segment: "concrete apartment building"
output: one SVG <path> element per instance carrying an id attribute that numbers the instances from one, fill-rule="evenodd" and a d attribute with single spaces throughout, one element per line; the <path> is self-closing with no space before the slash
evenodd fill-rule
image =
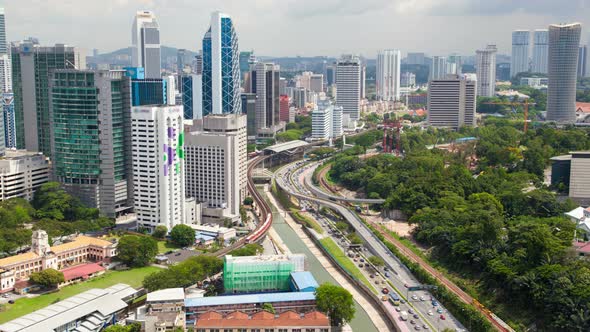
<path id="1" fill-rule="evenodd" d="M 495 45 L 487 45 L 486 49 L 476 51 L 476 58 L 477 92 L 477 96 L 489 97 L 493 97 L 495 94 L 496 70 L 496 53 L 497 49 Z"/>
<path id="2" fill-rule="evenodd" d="M 342 107 L 332 105 L 329 100 L 319 100 L 317 109 L 312 112 L 312 139 L 328 139 L 341 136 L 343 132 L 342 117 Z"/>
<path id="3" fill-rule="evenodd" d="M 531 69 L 533 73 L 541 73 L 546 74 L 548 69 L 547 67 L 548 61 L 548 44 L 549 38 L 547 29 L 537 29 L 539 30 L 534 30 L 533 35 L 532 61 L 532 67 Z"/>
<path id="4" fill-rule="evenodd" d="M 428 87 L 428 122 L 430 126 L 437 127 L 443 127 L 457 129 L 463 126 L 475 126 L 476 100 L 477 82 L 473 75 L 463 74 L 465 75 L 449 75 L 444 79 L 430 81 Z"/>
<path id="5" fill-rule="evenodd" d="M 388 50 L 380 50 L 377 55 L 376 70 L 376 90 L 377 98 L 387 101 L 398 100 L 400 99 L 401 59 L 401 52 L 398 50 L 386 49 Z"/>
<path id="6" fill-rule="evenodd" d="M 337 87 L 336 94 L 336 105 L 343 107 L 343 115 L 345 126 L 348 126 L 350 121 L 356 121 L 360 119 L 361 78 L 361 64 L 358 56 L 350 55 L 344 55 L 338 60 L 336 68 L 336 82 Z"/>
<path id="7" fill-rule="evenodd" d="M 515 77 L 518 73 L 525 72 L 529 72 L 529 51 L 530 35 L 530 31 L 526 30 L 517 30 L 512 32 L 512 52 L 511 57 L 510 78 Z"/>
<path id="8" fill-rule="evenodd" d="M 202 203 L 202 217 L 203 223 L 220 223 L 226 217 L 235 221 L 239 219 L 239 207 L 246 193 L 246 179 L 247 157 L 246 146 L 247 142 L 246 115 L 233 114 L 219 115 L 207 115 L 197 126 L 197 131 L 185 134 L 185 157 L 186 197 L 196 197 L 197 202 Z"/>
<path id="9" fill-rule="evenodd" d="M 34 191 L 44 183 L 48 182 L 50 178 L 50 167 L 46 157 L 42 153 L 29 152 L 22 150 L 13 151 L 8 149 L 5 156 L 0 159 L 0 201 L 12 198 L 19 197 L 29 200 L 33 199 Z"/>

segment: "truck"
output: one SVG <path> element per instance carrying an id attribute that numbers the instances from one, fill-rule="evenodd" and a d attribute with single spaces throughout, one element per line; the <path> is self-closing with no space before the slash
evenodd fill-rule
<path id="1" fill-rule="evenodd" d="M 402 311 L 401 310 L 400 315 L 402 321 L 407 321 L 408 319 L 408 313 L 406 311 Z"/>

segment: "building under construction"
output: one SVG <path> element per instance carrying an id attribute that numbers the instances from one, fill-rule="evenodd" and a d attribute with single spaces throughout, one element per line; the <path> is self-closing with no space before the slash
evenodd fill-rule
<path id="1" fill-rule="evenodd" d="M 301 272 L 305 270 L 305 256 L 302 254 L 293 254 L 291 255 L 274 255 L 234 257 L 230 255 L 226 255 L 224 259 L 224 264 L 223 277 L 225 293 L 229 293 L 233 294 L 240 293 L 290 291 L 290 278 L 292 272 Z"/>

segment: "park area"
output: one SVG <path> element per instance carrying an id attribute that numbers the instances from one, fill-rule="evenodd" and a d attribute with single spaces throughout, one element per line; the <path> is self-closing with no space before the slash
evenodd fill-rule
<path id="1" fill-rule="evenodd" d="M 148 266 L 149 267 L 136 268 L 123 271 L 108 271 L 103 275 L 84 282 L 64 287 L 56 292 L 28 298 L 27 297 L 16 300 L 14 304 L 7 304 L 3 307 L 4 311 L 0 312 L 0 323 L 4 323 L 42 308 L 93 288 L 107 288 L 118 283 L 125 283 L 135 288 L 140 287 L 145 276 L 160 270 L 160 268 Z"/>

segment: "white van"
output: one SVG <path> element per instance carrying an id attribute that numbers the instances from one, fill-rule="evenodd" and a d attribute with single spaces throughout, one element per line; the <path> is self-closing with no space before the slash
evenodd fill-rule
<path id="1" fill-rule="evenodd" d="M 402 311 L 400 312 L 401 320 L 403 321 L 407 321 L 408 319 L 408 313 L 406 311 Z"/>

